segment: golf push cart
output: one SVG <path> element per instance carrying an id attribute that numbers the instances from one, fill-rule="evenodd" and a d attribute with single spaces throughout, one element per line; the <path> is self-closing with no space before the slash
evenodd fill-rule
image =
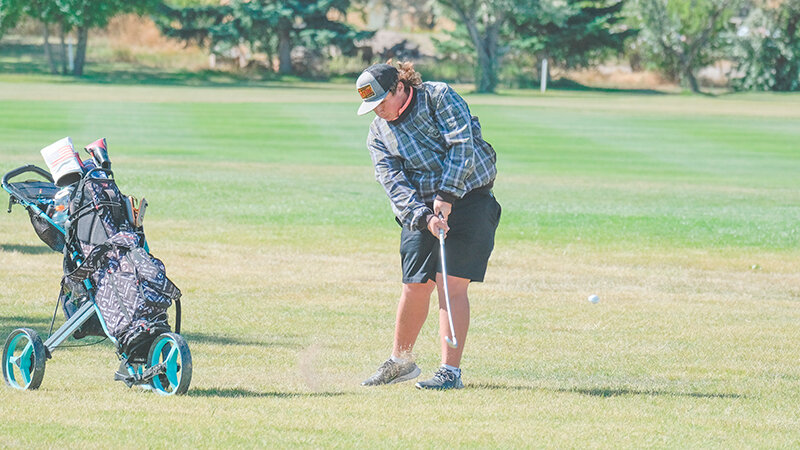
<path id="1" fill-rule="evenodd" d="M 185 394 L 188 390 L 192 374 L 191 354 L 188 345 L 180 334 L 180 291 L 166 276 L 163 262 L 150 255 L 142 223 L 147 203 L 119 193 L 111 167 L 104 138 L 85 147 L 91 157 L 82 162 L 68 137 L 41 150 L 51 172 L 30 164 L 4 174 L 1 187 L 10 194 L 8 213 L 14 204 L 22 205 L 28 212 L 34 229 L 43 242 L 55 251 L 63 252 L 63 274 L 58 301 L 64 312 L 67 321 L 54 332 L 43 342 L 38 333 L 31 328 L 18 328 L 10 333 L 3 348 L 1 361 L 4 380 L 12 389 L 35 390 L 42 384 L 47 359 L 51 358 L 54 350 L 71 336 L 78 340 L 90 335 L 108 338 L 115 346 L 121 364 L 113 377 L 129 386 L 136 386 L 165 395 Z M 175 327 L 173 333 L 167 320 L 167 308 L 175 304 Z M 29 176 L 24 181 L 12 181 L 24 175 Z"/>

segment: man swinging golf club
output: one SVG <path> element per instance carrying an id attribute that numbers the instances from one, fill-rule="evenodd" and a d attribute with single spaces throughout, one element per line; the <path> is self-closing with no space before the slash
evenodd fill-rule
<path id="1" fill-rule="evenodd" d="M 387 64 L 376 64 L 366 69 L 357 79 L 356 88 L 362 100 L 358 115 L 374 111 L 376 115 L 370 126 L 367 143 L 375 169 L 376 178 L 386 191 L 397 221 L 401 225 L 400 248 L 403 278 L 403 285 L 397 312 L 392 355 L 361 385 L 370 386 L 396 383 L 416 378 L 421 372 L 412 357 L 413 347 L 428 314 L 430 298 L 434 288 L 438 288 L 440 333 L 442 354 L 441 365 L 431 379 L 415 383 L 419 389 L 462 389 L 460 364 L 469 324 L 469 304 L 467 292 L 470 283 L 483 281 L 501 211 L 491 189 L 496 175 L 496 154 L 492 147 L 482 139 L 479 118 L 472 116 L 466 102 L 447 83 L 423 82 L 411 63 L 400 63 L 397 67 Z"/>

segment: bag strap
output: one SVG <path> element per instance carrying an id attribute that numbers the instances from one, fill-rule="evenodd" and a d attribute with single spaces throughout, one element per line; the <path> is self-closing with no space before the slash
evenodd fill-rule
<path id="1" fill-rule="evenodd" d="M 176 311 L 175 329 L 175 333 L 176 333 L 180 334 L 181 318 L 181 305 L 180 300 L 179 298 L 174 300 Z"/>

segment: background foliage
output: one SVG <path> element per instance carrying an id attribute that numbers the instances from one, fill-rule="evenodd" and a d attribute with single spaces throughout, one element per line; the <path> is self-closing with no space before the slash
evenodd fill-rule
<path id="1" fill-rule="evenodd" d="M 727 67 L 723 76 L 730 89 L 792 91 L 800 88 L 800 0 L 513 0 L 494 1 L 470 0 L 416 0 L 399 5 L 385 0 L 231 0 L 190 0 L 127 2 L 116 0 L 0 0 L 0 36 L 11 30 L 35 30 L 45 39 L 43 49 L 51 73 L 82 76 L 90 33 L 101 33 L 113 17 L 133 13 L 154 19 L 163 34 L 184 45 L 197 45 L 216 59 L 237 61 L 232 70 L 266 77 L 293 76 L 320 78 L 351 76 L 370 63 L 394 58 L 411 59 L 446 81 L 471 81 L 478 92 L 495 92 L 499 86 L 534 86 L 543 75 L 538 72 L 544 59 L 558 73 L 582 68 L 594 69 L 602 65 L 630 66 L 632 70 L 646 69 L 697 93 L 704 89 L 701 71 L 711 66 Z M 383 25 L 373 23 L 377 16 L 385 16 L 384 24 L 404 33 L 405 38 L 381 44 L 374 32 L 384 30 Z M 435 42 L 435 47 L 424 55 L 408 43 L 409 35 Z M 68 57 L 69 43 L 75 42 L 75 57 Z"/>
<path id="2" fill-rule="evenodd" d="M 760 2 L 760 7 L 751 8 L 733 37 L 732 54 L 738 65 L 739 77 L 734 79 L 735 87 L 741 90 L 762 90 L 795 91 L 800 90 L 800 0 L 788 0 L 777 6 L 771 6 L 765 2 Z"/>

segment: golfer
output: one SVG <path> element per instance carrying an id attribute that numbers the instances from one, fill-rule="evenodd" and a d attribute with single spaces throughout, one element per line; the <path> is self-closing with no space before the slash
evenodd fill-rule
<path id="1" fill-rule="evenodd" d="M 482 139 L 479 118 L 472 116 L 466 102 L 447 83 L 423 82 L 411 63 L 400 63 L 397 67 L 387 64 L 376 64 L 366 69 L 357 79 L 356 86 L 362 100 L 358 115 L 374 111 L 376 116 L 370 125 L 367 144 L 375 169 L 376 179 L 385 189 L 397 221 L 401 225 L 400 246 L 403 285 L 397 312 L 392 355 L 361 385 L 370 386 L 396 383 L 416 378 L 421 373 L 412 356 L 412 349 L 428 314 L 431 293 L 437 287 L 439 302 L 439 331 L 442 353 L 441 366 L 430 379 L 415 383 L 419 389 L 458 389 L 463 387 L 460 365 L 470 319 L 468 288 L 471 282 L 483 282 L 502 208 L 491 193 L 496 174 L 496 155 L 491 145 Z M 439 255 L 439 229 L 446 233 L 446 261 L 451 311 L 458 348 L 450 348 L 444 339 L 450 334 Z"/>

